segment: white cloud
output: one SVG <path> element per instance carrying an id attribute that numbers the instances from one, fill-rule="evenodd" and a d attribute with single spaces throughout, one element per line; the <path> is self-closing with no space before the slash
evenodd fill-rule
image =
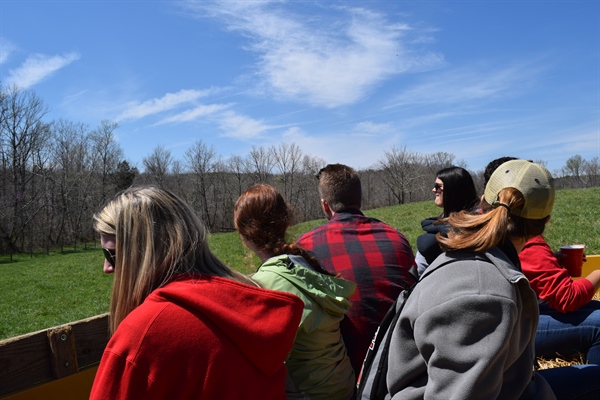
<path id="1" fill-rule="evenodd" d="M 278 95 L 290 99 L 304 101 L 308 104 L 333 108 L 359 102 L 378 84 L 396 74 L 426 70 L 439 67 L 445 63 L 439 54 L 430 53 L 418 54 L 410 49 L 408 36 L 418 35 L 411 27 L 405 24 L 390 21 L 380 14 L 360 8 L 338 8 L 328 17 L 316 18 L 291 12 L 289 8 L 282 12 L 276 7 L 284 2 L 237 2 L 223 1 L 219 2 L 187 2 L 188 6 L 193 5 L 210 16 L 220 17 L 226 22 L 229 29 L 237 31 L 250 38 L 250 49 L 258 54 L 257 74 L 262 80 L 264 87 L 269 88 Z"/>
<path id="2" fill-rule="evenodd" d="M 50 76 L 55 72 L 67 66 L 81 57 L 76 53 L 69 53 L 64 55 L 49 56 L 38 54 L 33 55 L 27 58 L 25 62 L 19 67 L 10 71 L 6 81 L 7 85 L 13 85 L 25 89 L 30 87 L 38 83 L 44 79 Z"/>
<path id="3" fill-rule="evenodd" d="M 357 136 L 361 136 L 370 137 L 383 135 L 393 133 L 393 127 L 391 123 L 375 123 L 370 121 L 366 121 L 357 124 L 353 129 L 352 135 Z"/>
<path id="4" fill-rule="evenodd" d="M 249 139 L 257 137 L 264 132 L 275 127 L 267 125 L 262 121 L 253 119 L 244 115 L 239 114 L 233 111 L 227 111 L 218 115 L 218 123 L 223 132 L 225 137 L 233 137 L 243 139 Z"/>
<path id="5" fill-rule="evenodd" d="M 169 117 L 163 119 L 152 126 L 156 126 L 171 123 L 175 123 L 188 122 L 196 120 L 199 118 L 209 116 L 229 108 L 232 104 L 212 104 L 210 105 L 202 105 L 194 108 Z"/>
<path id="6" fill-rule="evenodd" d="M 453 104 L 483 100 L 493 100 L 499 97 L 515 96 L 522 93 L 532 82 L 539 71 L 534 68 L 523 65 L 517 65 L 498 69 L 481 71 L 475 68 L 468 68 L 456 69 L 428 77 L 428 80 L 423 79 L 423 83 L 415 85 L 399 94 L 387 108 L 420 105 L 443 104 Z"/>
<path id="7" fill-rule="evenodd" d="M 162 97 L 149 100 L 139 104 L 135 103 L 128 105 L 126 109 L 120 114 L 116 118 L 117 121 L 128 120 L 135 120 L 143 118 L 147 116 L 170 110 L 183 104 L 193 102 L 198 99 L 214 93 L 217 89 L 207 89 L 205 90 L 181 90 L 176 93 L 168 93 Z"/>
<path id="8" fill-rule="evenodd" d="M 0 64 L 1 64 L 5 63 L 8 59 L 10 55 L 15 49 L 15 45 L 13 44 L 9 41 L 3 38 L 0 38 Z"/>

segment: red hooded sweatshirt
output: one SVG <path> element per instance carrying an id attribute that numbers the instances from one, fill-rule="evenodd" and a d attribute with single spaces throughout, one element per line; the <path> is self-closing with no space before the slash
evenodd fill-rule
<path id="1" fill-rule="evenodd" d="M 285 399 L 285 382 L 287 371 L 284 362 L 292 347 L 303 309 L 303 302 L 294 295 L 249 286 L 230 279 L 198 275 L 172 282 L 152 292 L 145 301 L 123 320 L 107 345 L 100 363 L 89 399 Z"/>

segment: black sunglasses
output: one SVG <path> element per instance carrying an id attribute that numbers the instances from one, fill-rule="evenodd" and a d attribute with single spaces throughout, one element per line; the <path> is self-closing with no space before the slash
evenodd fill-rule
<path id="1" fill-rule="evenodd" d="M 442 184 L 441 186 L 439 183 L 434 183 L 434 187 L 433 185 L 434 190 L 443 190 Z"/>
<path id="2" fill-rule="evenodd" d="M 105 248 L 102 248 L 103 253 L 105 257 L 105 258 L 114 269 L 115 267 L 115 255 L 114 250 L 110 250 Z"/>

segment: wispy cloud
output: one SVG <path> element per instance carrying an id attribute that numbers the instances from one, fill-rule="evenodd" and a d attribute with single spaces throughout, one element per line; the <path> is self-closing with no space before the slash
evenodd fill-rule
<path id="1" fill-rule="evenodd" d="M 13 85 L 25 89 L 30 87 L 50 76 L 57 71 L 67 66 L 80 58 L 79 54 L 74 52 L 63 55 L 48 56 L 40 54 L 36 54 L 28 57 L 24 63 L 19 67 L 10 71 L 6 81 L 7 85 Z"/>
<path id="2" fill-rule="evenodd" d="M 356 125 L 351 133 L 355 136 L 361 136 L 370 137 L 383 135 L 393 133 L 394 129 L 392 123 L 375 123 L 370 121 L 367 121 L 356 124 Z"/>
<path id="3" fill-rule="evenodd" d="M 476 67 L 455 69 L 422 78 L 422 83 L 415 85 L 396 96 L 386 108 L 422 105 L 445 104 L 453 104 L 485 100 L 495 100 L 500 97 L 517 96 L 530 86 L 539 72 L 539 68 L 523 65 L 516 65 L 503 68 L 489 69 L 482 67 L 478 70 Z"/>
<path id="4" fill-rule="evenodd" d="M 15 50 L 16 46 L 12 43 L 4 38 L 0 38 L 0 64 L 1 64 L 5 63 L 8 59 L 11 53 Z"/>
<path id="5" fill-rule="evenodd" d="M 153 99 L 140 103 L 131 103 L 127 105 L 125 110 L 115 118 L 117 121 L 130 120 L 136 120 L 155 114 L 170 110 L 187 103 L 192 103 L 200 98 L 208 96 L 219 90 L 212 88 L 211 89 L 201 90 L 182 90 L 176 93 L 168 93 L 160 98 Z M 193 114 L 193 110 L 191 110 L 189 115 Z"/>
<path id="6" fill-rule="evenodd" d="M 218 124 L 222 131 L 224 136 L 242 139 L 249 139 L 258 137 L 264 132 L 276 127 L 270 126 L 266 124 L 261 120 L 257 120 L 233 111 L 227 111 L 217 116 L 218 120 Z"/>
<path id="7" fill-rule="evenodd" d="M 155 126 L 162 125 L 172 123 L 177 123 L 188 122 L 196 120 L 203 117 L 209 116 L 229 108 L 232 104 L 213 104 L 209 105 L 203 105 L 193 108 L 172 116 L 163 119 L 152 125 Z"/>
<path id="8" fill-rule="evenodd" d="M 240 32 L 251 40 L 248 49 L 258 54 L 257 76 L 261 78 L 262 85 L 283 98 L 306 102 L 311 105 L 333 108 L 362 101 L 378 84 L 394 75 L 437 68 L 444 65 L 443 56 L 430 52 L 419 53 L 411 49 L 412 37 L 419 35 L 414 28 L 406 24 L 390 21 L 384 15 L 360 8 L 336 8 L 318 18 L 292 12 L 288 6 L 283 12 L 279 7 L 286 2 L 264 1 L 242 2 L 220 1 L 189 1 L 185 4 L 191 9 L 202 12 L 203 16 L 219 18 L 226 23 L 228 29 Z"/>

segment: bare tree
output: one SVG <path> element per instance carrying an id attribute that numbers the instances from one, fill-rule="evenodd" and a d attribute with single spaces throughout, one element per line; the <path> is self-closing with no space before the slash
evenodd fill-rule
<path id="1" fill-rule="evenodd" d="M 0 236 L 9 251 L 20 251 L 19 240 L 23 246 L 24 234 L 29 224 L 33 222 L 34 216 L 41 210 L 39 199 L 42 194 L 36 187 L 34 170 L 44 167 L 36 164 L 36 156 L 43 153 L 51 134 L 48 124 L 44 123 L 42 119 L 48 112 L 42 100 L 32 92 L 27 91 L 16 88 L 6 90 L 0 98 L 0 160 L 2 171 L 0 186 Z"/>
<path id="2" fill-rule="evenodd" d="M 57 224 L 55 233 L 50 228 L 48 234 L 54 233 L 55 237 L 48 237 L 54 243 L 63 244 L 71 242 L 76 242 L 83 236 L 89 225 L 88 220 L 94 206 L 99 200 L 93 198 L 96 187 L 98 183 L 94 174 L 94 167 L 96 155 L 89 139 L 90 133 L 84 124 L 67 121 L 61 119 L 51 124 L 54 132 L 53 153 L 56 164 L 55 172 L 56 184 L 56 191 L 53 203 L 55 207 Z"/>
<path id="3" fill-rule="evenodd" d="M 301 168 L 301 163 L 303 155 L 301 150 L 297 145 L 293 143 L 289 145 L 284 142 L 277 146 L 272 146 L 270 150 L 273 157 L 275 169 L 282 187 L 282 192 L 285 198 L 293 204 L 296 202 L 295 198 L 296 193 L 295 192 L 298 188 L 295 181 Z"/>
<path id="4" fill-rule="evenodd" d="M 600 185 L 600 164 L 599 157 L 595 157 L 586 162 L 585 169 L 585 173 L 587 177 L 588 187 L 596 187 Z"/>
<path id="5" fill-rule="evenodd" d="M 444 168 L 452 166 L 454 162 L 455 156 L 452 154 L 445 152 L 435 152 L 437 153 L 432 153 L 425 156 L 425 161 L 428 171 L 431 175 L 435 176 L 436 172 Z"/>
<path id="6" fill-rule="evenodd" d="M 274 167 L 273 157 L 272 152 L 262 147 L 253 146 L 245 162 L 246 170 L 251 176 L 254 183 L 267 183 Z"/>
<path id="7" fill-rule="evenodd" d="M 210 211 L 219 204 L 210 202 L 209 194 L 213 185 L 214 173 L 214 169 L 216 158 L 216 152 L 213 147 L 208 146 L 199 139 L 185 153 L 186 164 L 192 173 L 194 184 L 191 190 L 192 194 L 192 203 L 195 208 L 201 210 L 201 214 L 205 223 L 212 229 L 215 224 L 216 213 Z"/>
<path id="8" fill-rule="evenodd" d="M 244 176 L 239 176 L 237 171 L 231 170 L 230 165 L 231 159 L 226 161 L 219 159 L 213 164 L 213 179 L 211 201 L 215 204 L 214 213 L 215 215 L 212 230 L 229 231 L 233 230 L 233 213 L 234 205 L 241 193 L 240 188 L 244 181 Z M 233 165 L 237 165 L 234 161 Z"/>
<path id="9" fill-rule="evenodd" d="M 181 197 L 189 201 L 187 194 L 188 194 L 188 177 L 184 165 L 180 160 L 174 159 L 171 164 L 170 174 L 172 178 L 171 183 L 174 192 Z"/>
<path id="10" fill-rule="evenodd" d="M 146 174 L 159 186 L 164 186 L 166 178 L 173 160 L 172 157 L 171 152 L 163 146 L 159 145 L 154 150 L 150 156 L 144 158 L 143 162 Z"/>
<path id="11" fill-rule="evenodd" d="M 298 222 L 308 220 L 319 218 L 323 216 L 320 203 L 320 198 L 318 190 L 318 183 L 316 176 L 321 168 L 327 164 L 325 160 L 307 155 L 302 158 L 300 169 L 296 182 L 297 190 L 295 195 L 296 199 L 296 216 Z"/>
<path id="12" fill-rule="evenodd" d="M 565 176 L 569 176 L 573 179 L 574 183 L 577 187 L 585 187 L 586 183 L 584 177 L 583 172 L 585 168 L 586 161 L 579 155 L 576 155 L 569 158 L 566 163 L 565 167 L 563 169 Z"/>
<path id="13" fill-rule="evenodd" d="M 383 181 L 396 199 L 399 204 L 404 204 L 412 200 L 411 195 L 413 191 L 418 190 L 422 188 L 423 176 L 422 171 L 424 167 L 422 157 L 418 154 L 407 150 L 405 146 L 401 148 L 394 147 L 388 152 L 384 152 L 384 159 L 379 162 Z"/>
<path id="14" fill-rule="evenodd" d="M 234 176 L 236 184 L 235 183 L 236 198 L 240 196 L 245 190 L 247 185 L 246 180 L 246 164 L 242 157 L 238 155 L 232 155 L 225 163 L 225 169 L 229 171 Z"/>
<path id="15" fill-rule="evenodd" d="M 103 120 L 97 128 L 92 131 L 89 138 L 93 144 L 92 154 L 94 155 L 94 168 L 100 177 L 99 194 L 99 204 L 104 202 L 107 198 L 113 196 L 116 190 L 112 185 L 112 177 L 116 170 L 119 163 L 123 158 L 123 151 L 116 141 L 115 136 L 115 132 L 118 127 L 117 123 L 106 120 Z"/>

